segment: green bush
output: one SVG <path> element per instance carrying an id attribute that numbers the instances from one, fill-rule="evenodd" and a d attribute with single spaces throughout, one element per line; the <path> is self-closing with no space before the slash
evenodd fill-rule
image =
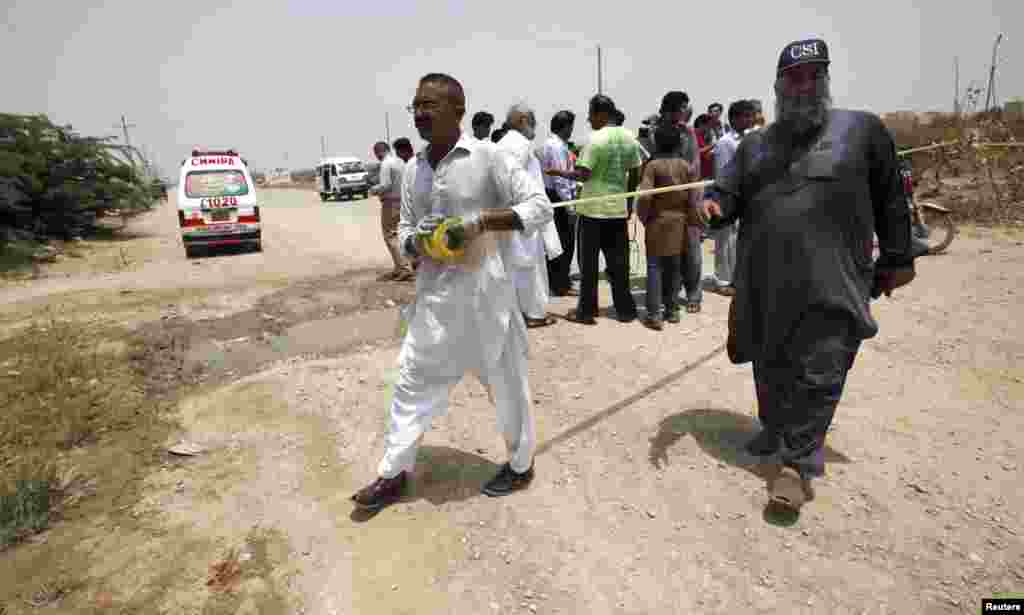
<path id="1" fill-rule="evenodd" d="M 18 480 L 12 493 L 0 493 L 0 548 L 8 545 L 25 533 L 36 533 L 46 528 L 49 524 L 51 512 L 51 482 L 47 480 Z"/>
<path id="2" fill-rule="evenodd" d="M 80 136 L 71 126 L 57 126 L 44 115 L 0 114 L 0 227 L 29 230 L 41 235 L 69 238 L 87 233 L 93 228 L 98 217 L 108 210 L 115 209 L 125 213 L 136 213 L 150 209 L 162 193 L 161 187 L 136 169 L 134 150 L 112 144 L 112 138 Z"/>

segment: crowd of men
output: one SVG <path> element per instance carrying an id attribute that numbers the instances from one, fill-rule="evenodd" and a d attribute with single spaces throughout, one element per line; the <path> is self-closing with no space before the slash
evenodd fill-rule
<path id="1" fill-rule="evenodd" d="M 551 117 L 548 139 L 535 146 L 536 114 L 527 105 L 517 104 L 509 110 L 503 123 L 495 129 L 496 117 L 487 111 L 476 112 L 470 121 L 474 140 L 495 142 L 502 150 L 517 156 L 523 167 L 539 162 L 544 190 L 552 204 L 634 190 L 639 185 L 640 169 L 658 153 L 653 133 L 668 123 L 680 129 L 679 142 L 672 155 L 688 161 L 695 173 L 686 173 L 689 179 L 711 180 L 728 164 L 744 134 L 765 126 L 761 103 L 757 100 L 733 101 L 723 122 L 723 104 L 714 102 L 690 124 L 694 113 L 687 93 L 673 90 L 663 96 L 659 112 L 645 118 L 636 134 L 623 127 L 625 115 L 608 96 L 596 96 L 591 102 L 589 119 L 595 130 L 590 152 L 613 148 L 640 163 L 621 174 L 619 169 L 605 168 L 595 178 L 585 165 L 576 166 L 582 150 L 572 139 L 577 117 L 572 110 L 560 110 Z M 605 254 L 606 274 L 612 287 L 615 318 L 627 323 L 638 315 L 629 290 L 628 230 L 621 222 L 629 219 L 635 206 L 632 197 L 599 203 L 555 208 L 553 224 L 546 231 L 546 244 L 534 242 L 525 253 L 530 262 L 516 272 L 527 327 L 551 325 L 556 321 L 544 312 L 548 297 L 581 296 L 580 305 L 568 315 L 568 321 L 593 324 L 597 315 L 598 252 Z M 709 238 L 705 225 L 690 214 L 679 250 L 662 256 L 680 256 L 682 261 L 676 268 L 685 294 L 665 316 L 666 321 L 678 322 L 678 310 L 699 313 L 704 286 L 722 295 L 732 295 L 736 247 L 736 224 L 710 235 L 715 245 L 715 269 L 712 275 L 702 280 L 703 240 Z M 400 138 L 391 145 L 378 141 L 372 149 L 381 166 L 380 183 L 370 191 L 381 198 L 382 231 L 395 269 L 381 276 L 380 280 L 412 281 L 412 267 L 400 257 L 396 242 L 402 168 L 414 154 L 408 139 Z M 658 319 L 649 312 L 644 324 L 656 327 Z M 574 257 L 578 259 L 579 275 L 572 275 Z M 615 134 L 610 143 L 597 141 Z M 579 278 L 579 290 L 573 285 L 574 278 Z M 691 201 L 701 192 L 693 190 Z"/>
<path id="2" fill-rule="evenodd" d="M 461 84 L 448 74 L 432 73 L 421 78 L 410 111 L 427 148 L 415 156 L 407 139 L 374 146 L 382 165 L 380 184 L 372 191 L 381 197 L 383 233 L 395 266 L 390 279 L 416 279 L 417 294 L 401 349 L 386 446 L 376 480 L 352 497 L 358 508 L 375 511 L 399 499 L 414 468 L 417 447 L 433 418 L 447 412 L 450 389 L 471 370 L 490 391 L 510 459 L 482 489 L 488 496 L 506 495 L 526 487 L 534 478 L 535 435 L 527 373 L 527 328 L 555 323 L 545 309 L 550 296 L 579 296 L 566 320 L 593 326 L 598 316 L 599 252 L 604 257 L 616 320 L 630 323 L 640 315 L 629 285 L 628 220 L 635 214 L 646 228 L 647 299 L 642 323 L 655 330 L 679 321 L 681 309 L 700 311 L 702 283 L 730 296 L 728 357 L 735 363 L 752 363 L 762 431 L 745 446 L 752 456 L 778 456 L 782 470 L 770 488 L 772 502 L 797 509 L 814 495 L 810 480 L 824 474 L 824 441 L 861 341 L 879 331 L 868 302 L 914 279 L 909 217 L 892 137 L 875 114 L 832 108 L 828 47 L 819 38 L 787 44 L 780 55 L 775 77 L 776 119 L 766 127 L 758 100 L 733 101 L 723 122 L 723 105 L 714 102 L 693 124 L 689 97 L 682 90 L 665 93 L 658 113 L 646 118 L 637 135 L 624 127 L 625 115 L 609 96 L 598 94 L 589 100 L 587 120 L 594 131 L 580 152 L 570 142 L 577 116 L 564 109 L 550 119 L 550 137 L 535 148 L 536 115 L 528 105 L 513 105 L 499 129 L 492 114 L 480 111 L 471 118 L 472 136 L 461 131 L 467 101 Z M 442 224 L 467 246 L 464 264 L 434 261 L 428 243 Z M 715 275 L 702 281 L 701 241 L 707 231 L 715 242 Z M 713 185 L 624 196 L 637 190 L 678 186 L 713 178 Z M 579 290 L 573 288 L 570 272 L 574 255 L 580 269 Z M 877 234 L 880 256 L 872 259 L 872 242 Z"/>

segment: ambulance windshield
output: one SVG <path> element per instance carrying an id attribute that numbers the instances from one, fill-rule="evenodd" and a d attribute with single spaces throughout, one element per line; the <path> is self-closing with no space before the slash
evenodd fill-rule
<path id="1" fill-rule="evenodd" d="M 186 177 L 185 188 L 186 196 L 190 198 L 202 198 L 232 196 L 242 196 L 248 194 L 249 190 L 244 174 L 238 170 L 210 170 L 208 171 L 192 171 Z"/>

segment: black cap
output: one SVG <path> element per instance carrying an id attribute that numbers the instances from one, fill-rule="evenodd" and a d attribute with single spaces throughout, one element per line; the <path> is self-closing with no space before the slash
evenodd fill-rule
<path id="1" fill-rule="evenodd" d="M 827 66 L 830 62 L 827 44 L 822 39 L 808 39 L 790 43 L 785 47 L 780 55 L 777 70 L 777 76 L 795 66 L 811 63 L 822 63 Z"/>

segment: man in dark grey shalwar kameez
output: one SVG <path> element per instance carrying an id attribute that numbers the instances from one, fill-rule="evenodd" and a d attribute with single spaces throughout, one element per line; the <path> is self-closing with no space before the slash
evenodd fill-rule
<path id="1" fill-rule="evenodd" d="M 893 139 L 878 117 L 866 112 L 832 109 L 828 85 L 828 50 L 823 40 L 807 40 L 787 44 L 780 57 L 775 88 L 778 101 L 776 123 L 746 136 L 701 209 L 715 229 L 740 220 L 734 300 L 730 315 L 730 358 L 736 363 L 752 362 L 763 431 L 746 445 L 749 452 L 758 456 L 779 453 L 785 472 L 798 472 L 804 497 L 782 496 L 775 500 L 798 507 L 813 495 L 809 479 L 824 475 L 823 444 L 860 343 L 879 331 L 869 307 L 870 300 L 910 282 L 914 276 L 909 213 L 905 202 Z M 872 260 L 873 233 L 879 238 L 880 258 Z"/>

